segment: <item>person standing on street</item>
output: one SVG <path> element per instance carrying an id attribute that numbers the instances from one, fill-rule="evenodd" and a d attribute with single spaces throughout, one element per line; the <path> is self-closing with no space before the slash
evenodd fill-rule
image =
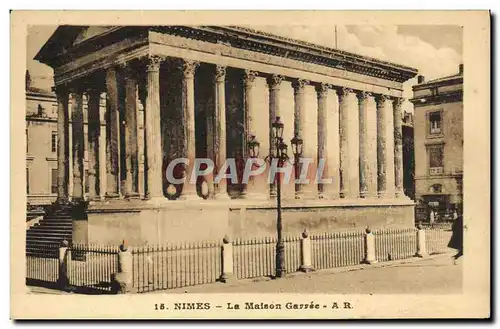
<path id="1" fill-rule="evenodd" d="M 455 219 L 452 225 L 452 236 L 448 244 L 449 249 L 450 248 L 457 249 L 457 254 L 452 257 L 455 261 L 456 260 L 462 256 L 463 256 L 463 215 L 458 215 L 456 221 Z"/>

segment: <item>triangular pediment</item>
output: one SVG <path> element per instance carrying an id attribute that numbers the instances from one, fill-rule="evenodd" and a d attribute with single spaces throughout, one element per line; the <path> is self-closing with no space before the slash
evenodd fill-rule
<path id="1" fill-rule="evenodd" d="M 56 30 L 43 46 L 35 57 L 35 59 L 50 66 L 54 58 L 66 53 L 70 49 L 78 46 L 86 41 L 107 33 L 117 27 L 113 26 L 59 26 Z"/>
<path id="2" fill-rule="evenodd" d="M 115 27 L 111 26 L 89 26 L 85 28 L 76 36 L 76 37 L 73 43 L 73 47 L 81 43 L 94 37 L 105 33 L 113 29 Z"/>

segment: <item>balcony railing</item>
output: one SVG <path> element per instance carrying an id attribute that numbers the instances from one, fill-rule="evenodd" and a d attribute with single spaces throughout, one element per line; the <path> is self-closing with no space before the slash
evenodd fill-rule
<path id="1" fill-rule="evenodd" d="M 429 168 L 429 174 L 433 176 L 438 175 L 442 175 L 443 173 L 443 167 L 433 167 Z"/>

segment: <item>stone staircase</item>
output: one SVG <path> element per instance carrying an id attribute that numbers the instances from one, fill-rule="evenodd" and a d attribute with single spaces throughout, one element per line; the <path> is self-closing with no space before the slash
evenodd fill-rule
<path id="1" fill-rule="evenodd" d="M 67 240 L 69 244 L 71 244 L 72 236 L 72 224 L 71 207 L 59 207 L 50 209 L 39 223 L 29 228 L 26 232 L 26 255 L 40 255 L 49 249 L 55 249 L 62 245 L 63 240 Z"/>

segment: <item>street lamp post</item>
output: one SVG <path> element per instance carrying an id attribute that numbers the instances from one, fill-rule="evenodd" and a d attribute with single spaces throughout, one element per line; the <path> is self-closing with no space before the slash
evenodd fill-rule
<path id="1" fill-rule="evenodd" d="M 280 278 L 284 277 L 286 272 L 285 267 L 285 251 L 282 233 L 283 229 L 282 219 L 281 198 L 281 173 L 278 171 L 276 184 L 277 192 L 277 234 L 276 257 L 276 278 Z M 273 159 L 277 159 L 278 168 L 282 168 L 285 162 L 290 161 L 287 152 L 288 148 L 287 144 L 283 141 L 283 131 L 284 125 L 278 116 L 275 120 L 271 125 L 272 129 L 272 135 L 274 147 L 266 158 L 271 163 Z M 251 135 L 248 144 L 248 148 L 252 157 L 258 156 L 260 144 L 256 139 L 254 135 Z M 291 141 L 295 158 L 300 157 L 302 150 L 302 139 L 296 135 Z"/>

